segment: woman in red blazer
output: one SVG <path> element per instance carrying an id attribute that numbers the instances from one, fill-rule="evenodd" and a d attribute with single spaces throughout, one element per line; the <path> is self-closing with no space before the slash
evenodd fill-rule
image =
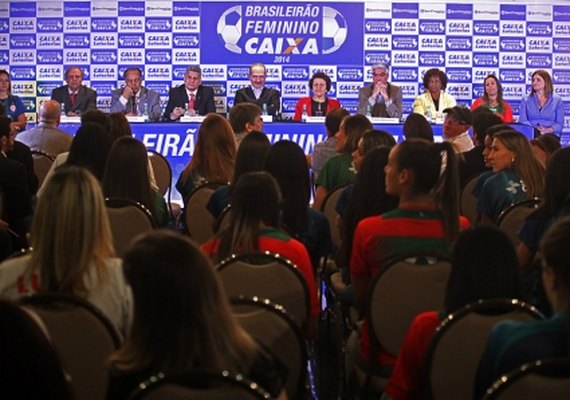
<path id="1" fill-rule="evenodd" d="M 303 97 L 298 100 L 295 110 L 294 121 L 301 121 L 304 108 L 306 111 L 308 116 L 325 116 L 331 109 L 340 108 L 340 104 L 338 100 L 326 97 L 331 88 L 331 79 L 323 72 L 316 72 L 309 81 L 309 87 L 312 92 L 312 96 Z"/>

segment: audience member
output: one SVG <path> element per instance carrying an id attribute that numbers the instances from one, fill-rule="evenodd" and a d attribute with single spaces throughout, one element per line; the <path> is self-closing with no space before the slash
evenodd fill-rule
<path id="1" fill-rule="evenodd" d="M 325 140 L 315 144 L 311 158 L 311 166 L 314 174 L 314 178 L 316 181 L 323 166 L 327 160 L 336 154 L 336 136 L 339 131 L 341 122 L 345 117 L 351 115 L 345 108 L 336 108 L 327 113 L 325 120 L 325 125 L 327 136 Z"/>
<path id="2" fill-rule="evenodd" d="M 343 119 L 340 126 L 335 146 L 338 154 L 326 161 L 322 169 L 316 182 L 317 188 L 313 205 L 313 208 L 319 210 L 328 193 L 334 188 L 354 181 L 356 172 L 352 164 L 352 154 L 357 148 L 358 142 L 364 132 L 373 129 L 371 122 L 364 115 L 353 115 Z"/>
<path id="3" fill-rule="evenodd" d="M 560 139 L 553 135 L 542 135 L 534 139 L 530 140 L 530 143 L 534 154 L 538 161 L 546 168 L 548 161 L 552 154 L 561 148 Z"/>
<path id="4" fill-rule="evenodd" d="M 442 110 L 456 106 L 456 100 L 450 95 L 444 92 L 447 86 L 448 78 L 444 72 L 436 68 L 432 68 L 424 73 L 423 81 L 424 93 L 416 97 L 413 104 L 413 112 L 424 115 L 430 122 L 443 117 Z"/>
<path id="5" fill-rule="evenodd" d="M 181 116 L 186 114 L 191 116 L 198 115 L 205 115 L 209 113 L 215 113 L 216 109 L 214 101 L 214 92 L 212 88 L 208 86 L 202 85 L 201 74 L 201 68 L 197 65 L 191 65 L 186 70 L 184 77 L 184 84 L 171 89 L 169 93 L 169 97 L 163 118 L 167 121 L 179 120 Z"/>
<path id="6" fill-rule="evenodd" d="M 565 112 L 564 103 L 562 99 L 554 94 L 552 79 L 549 73 L 544 70 L 537 70 L 532 75 L 532 83 L 530 95 L 523 97 L 519 109 L 519 123 L 530 125 L 535 128 L 535 137 L 546 134 L 552 134 L 560 137 L 564 124 L 564 116 Z"/>
<path id="7" fill-rule="evenodd" d="M 309 293 L 311 321 L 309 323 L 309 334 L 315 335 L 317 318 L 320 312 L 314 273 L 309 255 L 304 245 L 287 234 L 279 230 L 281 223 L 281 196 L 278 184 L 274 178 L 267 172 L 250 172 L 241 176 L 236 183 L 232 192 L 230 221 L 228 227 L 204 244 L 202 248 L 215 262 L 219 262 L 235 253 L 244 253 L 266 251 L 276 253 L 289 260 L 298 267 L 306 281 Z"/>
<path id="8" fill-rule="evenodd" d="M 125 86 L 113 91 L 110 106 L 110 112 L 123 112 L 131 116 L 142 115 L 147 114 L 150 121 L 158 121 L 161 115 L 161 111 L 160 97 L 159 93 L 155 91 L 142 86 L 142 72 L 140 68 L 136 67 L 131 67 L 124 70 L 123 77 Z"/>
<path id="9" fill-rule="evenodd" d="M 328 97 L 327 93 L 331 90 L 332 84 L 330 77 L 323 72 L 316 72 L 309 81 L 309 89 L 313 95 L 300 98 L 296 104 L 294 118 L 295 121 L 301 121 L 304 113 L 308 116 L 325 116 L 333 109 L 341 107 L 339 101 Z"/>
<path id="10" fill-rule="evenodd" d="M 131 137 L 121 137 L 115 141 L 110 151 L 102 180 L 102 186 L 105 197 L 112 198 L 125 198 L 139 203 L 149 210 L 159 228 L 166 226 L 169 221 L 169 213 L 164 199 L 160 193 L 151 187 L 149 173 L 149 167 L 147 151 L 144 145 L 136 139 Z"/>
<path id="11" fill-rule="evenodd" d="M 97 110 L 97 92 L 94 90 L 83 85 L 84 74 L 81 68 L 74 66 L 75 67 L 70 67 L 65 71 L 66 85 L 61 86 L 54 89 L 51 94 L 51 99 L 55 100 L 64 105 L 64 111 L 67 116 L 77 116 L 89 110 Z"/>
<path id="12" fill-rule="evenodd" d="M 458 153 L 463 153 L 472 150 L 474 146 L 470 136 L 469 135 L 469 130 L 473 122 L 471 110 L 463 106 L 455 106 L 442 111 L 446 114 L 442 132 L 443 140 L 452 144 L 457 154 Z"/>
<path id="13" fill-rule="evenodd" d="M 184 169 L 177 180 L 176 188 L 182 196 L 185 202 L 193 190 L 200 185 L 207 182 L 213 182 L 225 184 L 229 182 L 233 174 L 236 151 L 236 147 L 234 134 L 228 121 L 223 117 L 212 112 L 204 120 L 200 126 L 197 139 L 192 157 L 190 162 Z"/>
<path id="14" fill-rule="evenodd" d="M 235 95 L 234 106 L 243 103 L 252 103 L 258 106 L 263 112 L 275 117 L 279 116 L 280 110 L 280 94 L 278 90 L 266 86 L 267 71 L 265 65 L 261 63 L 253 63 L 249 69 L 249 73 L 250 85 L 237 90 Z"/>
<path id="15" fill-rule="evenodd" d="M 237 152 L 234 171 L 232 179 L 229 185 L 224 185 L 215 190 L 208 202 L 206 207 L 211 214 L 216 218 L 220 216 L 224 210 L 231 202 L 231 193 L 235 184 L 240 177 L 247 172 L 262 171 L 265 165 L 265 160 L 271 145 L 268 138 L 264 133 L 256 131 L 251 131 L 243 140 Z"/>
<path id="16" fill-rule="evenodd" d="M 444 309 L 424 312 L 415 317 L 406 335 L 395 366 L 385 392 L 384 400 L 421 399 L 425 392 L 425 361 L 427 350 L 434 333 L 444 318 L 469 304 L 477 301 L 504 298 L 520 300 L 525 296 L 512 243 L 505 233 L 492 226 L 480 226 L 465 230 L 460 234 L 453 251 L 452 267 L 445 294 Z M 469 340 L 468 335 L 465 340 Z"/>
<path id="17" fill-rule="evenodd" d="M 129 289 L 124 280 L 120 259 L 115 258 L 107 214 L 99 183 L 91 173 L 84 169 L 73 166 L 65 166 L 55 172 L 38 201 L 31 229 L 31 242 L 33 250 L 30 254 L 5 261 L 0 267 L 0 298 L 13 300 L 36 293 L 54 292 L 77 295 L 99 307 L 123 335 L 127 330 L 130 317 L 131 298 Z"/>
<path id="18" fill-rule="evenodd" d="M 60 120 L 60 104 L 55 100 L 47 100 L 42 103 L 39 115 L 39 124 L 35 127 L 22 132 L 17 135 L 17 141 L 21 142 L 29 146 L 32 151 L 36 151 L 44 153 L 52 157 L 54 157 L 61 153 L 69 151 L 73 136 L 58 128 Z"/>
<path id="19" fill-rule="evenodd" d="M 255 104 L 246 102 L 235 105 L 231 108 L 228 118 L 236 138 L 236 146 L 239 148 L 241 142 L 247 134 L 253 131 L 263 131 L 263 121 L 261 116 L 262 110 Z"/>
<path id="20" fill-rule="evenodd" d="M 366 291 L 371 280 L 378 272 L 383 262 L 392 257 L 408 252 L 428 251 L 448 254 L 452 244 L 458 236 L 460 229 L 468 227 L 468 220 L 459 215 L 457 157 L 451 144 L 446 142 L 433 144 L 422 139 L 412 139 L 397 145 L 391 150 L 386 168 L 386 193 L 400 198 L 398 208 L 378 216 L 372 216 L 361 220 L 358 224 L 354 235 L 350 266 L 351 279 L 357 302 L 365 305 Z M 370 355 L 370 345 L 367 326 L 365 321 L 360 340 L 360 355 L 366 360 L 375 360 L 378 365 L 393 366 L 395 359 L 381 348 L 378 355 Z M 442 161 L 446 156 L 446 165 L 442 172 Z"/>
<path id="21" fill-rule="evenodd" d="M 377 62 L 371 66 L 372 78 L 372 84 L 364 87 L 359 90 L 358 114 L 369 115 L 373 117 L 383 117 L 396 118 L 400 119 L 402 116 L 402 92 L 400 87 L 388 82 L 389 74 L 389 66 L 381 62 Z"/>
<path id="22" fill-rule="evenodd" d="M 8 70 L 0 69 L 0 104 L 3 110 L 1 114 L 7 116 L 11 121 L 11 126 L 13 130 L 19 131 L 25 129 L 27 122 L 25 112 L 25 107 L 20 97 L 12 94 L 11 87 L 11 78 Z"/>
<path id="23" fill-rule="evenodd" d="M 219 371 L 227 370 L 232 374 L 241 374 L 253 381 L 269 392 L 273 398 L 285 399 L 282 376 L 272 357 L 245 332 L 232 315 L 225 292 L 210 262 L 189 238 L 163 231 L 156 231 L 140 237 L 130 247 L 124 257 L 125 276 L 132 289 L 134 300 L 134 315 L 132 327 L 123 345 L 111 358 L 111 372 L 107 399 L 125 399 L 143 381 L 160 373 L 167 376 L 191 372 L 198 370 Z"/>
<path id="24" fill-rule="evenodd" d="M 113 142 L 120 138 L 125 136 L 129 137 L 133 137 L 133 133 L 129 122 L 123 112 L 114 112 L 109 114 L 107 118 L 107 122 L 109 126 L 109 133 L 111 138 Z"/>
<path id="25" fill-rule="evenodd" d="M 471 108 L 472 112 L 479 107 L 483 107 L 488 109 L 496 115 L 505 123 L 513 123 L 513 113 L 509 103 L 503 99 L 502 85 L 495 75 L 489 75 L 484 79 L 483 88 L 483 96 L 475 100 Z"/>
<path id="26" fill-rule="evenodd" d="M 516 131 L 504 131 L 495 133 L 488 159 L 494 174 L 484 182 L 478 197 L 477 210 L 481 215 L 481 221 L 485 223 L 496 223 L 501 212 L 511 204 L 530 198 L 542 196 L 544 191 L 544 169 L 533 154 L 527 138 L 522 134 Z"/>
<path id="27" fill-rule="evenodd" d="M 496 324 L 491 333 L 479 365 L 475 386 L 475 398 L 480 399 L 495 380 L 525 363 L 541 359 L 556 357 L 569 357 L 570 320 L 570 248 L 568 244 L 570 240 L 570 217 L 565 217 L 549 228 L 540 242 L 540 252 L 542 256 L 542 278 L 548 299 L 554 311 L 554 315 L 550 319 L 535 321 L 503 321 Z"/>
<path id="28" fill-rule="evenodd" d="M 417 113 L 412 113 L 407 116 L 403 126 L 403 135 L 405 140 L 415 138 L 424 139 L 434 143 L 433 130 L 430 124 L 427 120 L 424 115 Z"/>

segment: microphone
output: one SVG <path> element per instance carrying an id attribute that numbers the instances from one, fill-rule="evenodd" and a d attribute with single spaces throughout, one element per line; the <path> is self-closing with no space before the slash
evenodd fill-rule
<path id="1" fill-rule="evenodd" d="M 131 112 L 136 114 L 137 113 L 136 106 L 136 95 L 133 93 L 131 96 L 130 101 L 131 99 Z"/>

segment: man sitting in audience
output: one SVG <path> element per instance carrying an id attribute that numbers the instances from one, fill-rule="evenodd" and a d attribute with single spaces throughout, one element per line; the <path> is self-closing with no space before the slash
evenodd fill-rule
<path id="1" fill-rule="evenodd" d="M 246 135 L 252 131 L 263 131 L 263 121 L 261 117 L 261 110 L 257 105 L 250 103 L 241 103 L 233 106 L 231 110 L 228 118 L 236 138 L 236 143 L 238 147 L 241 141 Z"/>
<path id="2" fill-rule="evenodd" d="M 327 136 L 325 140 L 315 144 L 313 152 L 310 158 L 310 162 L 314 175 L 314 179 L 316 180 L 320 171 L 327 160 L 336 154 L 336 135 L 339 131 L 341 123 L 344 117 L 345 117 L 351 114 L 344 108 L 338 108 L 330 111 L 325 118 L 325 125 L 327 133 Z"/>
<path id="3" fill-rule="evenodd" d="M 55 100 L 49 100 L 42 103 L 39 115 L 39 119 L 40 123 L 35 127 L 22 132 L 17 135 L 17 141 L 21 142 L 29 146 L 32 151 L 36 151 L 44 153 L 50 156 L 54 157 L 61 153 L 68 151 L 72 140 L 72 136 L 64 131 L 58 128 L 60 121 L 60 104 Z"/>
<path id="4" fill-rule="evenodd" d="M 468 132 L 473 122 L 471 110 L 462 106 L 455 106 L 442 111 L 446 114 L 443 127 L 443 139 L 453 145 L 456 153 L 463 153 L 471 150 L 474 146 Z"/>

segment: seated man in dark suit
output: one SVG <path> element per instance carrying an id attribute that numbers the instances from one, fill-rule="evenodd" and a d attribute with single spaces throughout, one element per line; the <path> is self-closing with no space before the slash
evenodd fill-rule
<path id="1" fill-rule="evenodd" d="M 110 106 L 110 112 L 123 112 L 131 116 L 142 115 L 146 112 L 151 121 L 155 121 L 159 119 L 161 114 L 160 96 L 158 92 L 148 89 L 142 85 L 142 72 L 140 68 L 134 67 L 125 69 L 123 76 L 126 86 L 113 91 Z"/>
<path id="2" fill-rule="evenodd" d="M 83 80 L 83 71 L 78 67 L 71 67 L 66 70 L 66 80 L 67 84 L 54 89 L 52 92 L 51 99 L 57 100 L 59 103 L 64 105 L 64 109 L 67 116 L 77 116 L 88 110 L 97 109 L 97 95 L 96 91 L 87 87 L 82 84 Z"/>
<path id="3" fill-rule="evenodd" d="M 194 65 L 188 67 L 184 75 L 184 84 L 170 90 L 169 97 L 165 112 L 163 118 L 167 121 L 172 121 L 177 120 L 186 113 L 191 116 L 198 115 L 204 115 L 216 111 L 214 100 L 214 92 L 212 88 L 201 84 L 201 70 L 200 66 Z"/>
<path id="4" fill-rule="evenodd" d="M 270 115 L 277 116 L 280 110 L 280 93 L 276 89 L 265 87 L 265 82 L 267 74 L 265 65 L 261 63 L 255 63 L 250 66 L 249 75 L 250 85 L 240 89 L 236 92 L 234 104 L 239 104 L 244 102 L 253 103 L 259 106 L 261 110 L 265 111 Z"/>

